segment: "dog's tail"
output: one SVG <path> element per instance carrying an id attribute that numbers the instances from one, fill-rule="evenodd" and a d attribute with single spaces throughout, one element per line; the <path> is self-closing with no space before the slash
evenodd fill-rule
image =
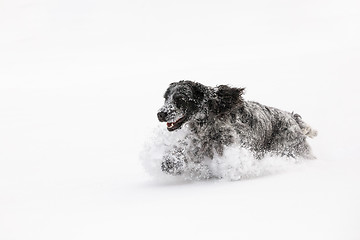
<path id="1" fill-rule="evenodd" d="M 293 118 L 294 118 L 299 125 L 304 135 L 309 136 L 307 137 L 313 138 L 317 136 L 317 131 L 311 128 L 308 124 L 304 122 L 299 114 L 296 114 L 292 113 Z"/>

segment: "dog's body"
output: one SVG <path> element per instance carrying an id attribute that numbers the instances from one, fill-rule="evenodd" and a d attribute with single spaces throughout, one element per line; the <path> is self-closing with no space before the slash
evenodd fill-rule
<path id="1" fill-rule="evenodd" d="M 169 132 L 181 128 L 185 122 L 190 130 L 186 140 L 180 140 L 178 145 L 165 156 L 161 167 L 164 172 L 172 174 L 181 174 L 188 164 L 196 163 L 200 164 L 205 158 L 212 159 L 215 154 L 222 156 L 225 147 L 234 144 L 250 150 L 256 158 L 261 159 L 267 152 L 282 156 L 294 157 L 313 158 L 310 147 L 305 138 L 316 136 L 316 132 L 301 119 L 300 115 L 291 113 L 257 103 L 243 100 L 242 96 L 244 88 L 232 88 L 225 85 L 221 85 L 215 88 L 205 86 L 199 83 L 188 81 L 181 81 L 171 84 L 165 93 L 165 103 L 158 113 L 159 121 L 166 122 Z"/>

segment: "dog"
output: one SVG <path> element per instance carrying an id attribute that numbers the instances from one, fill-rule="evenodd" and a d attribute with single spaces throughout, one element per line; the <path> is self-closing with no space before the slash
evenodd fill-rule
<path id="1" fill-rule="evenodd" d="M 299 114 L 287 112 L 252 101 L 243 100 L 244 89 L 222 85 L 215 87 L 209 87 L 196 82 L 183 80 L 178 82 L 171 83 L 164 94 L 165 102 L 158 112 L 157 117 L 160 122 L 166 122 L 168 132 L 176 131 L 186 126 L 189 132 L 184 139 L 179 139 L 178 144 L 162 158 L 161 171 L 173 175 L 179 175 L 186 171 L 187 166 L 197 164 L 203 169 L 205 160 L 212 160 L 215 155 L 220 156 L 224 153 L 225 147 L 235 144 L 250 151 L 256 159 L 261 159 L 267 154 L 271 154 L 293 158 L 314 158 L 306 137 L 314 138 L 318 133 L 304 122 Z M 206 178 L 211 176 L 211 172 L 207 169 L 204 174 Z"/>

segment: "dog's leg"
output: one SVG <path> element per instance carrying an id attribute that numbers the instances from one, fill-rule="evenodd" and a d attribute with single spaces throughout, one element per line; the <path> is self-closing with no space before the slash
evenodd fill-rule
<path id="1" fill-rule="evenodd" d="M 299 158 L 313 159 L 314 157 L 312 154 L 311 149 L 309 145 L 306 140 L 307 136 L 304 134 L 303 129 L 298 123 L 294 123 L 293 121 L 289 121 L 282 125 L 280 129 L 277 134 L 272 137 L 269 142 L 269 149 L 274 153 L 278 155 L 292 158 L 296 158 L 301 157 Z"/>
<path id="2" fill-rule="evenodd" d="M 312 153 L 310 145 L 309 145 L 305 139 L 303 141 L 298 144 L 295 148 L 295 155 L 299 156 L 300 157 L 307 159 L 316 159 L 316 158 Z"/>
<path id="3" fill-rule="evenodd" d="M 298 158 L 298 157 L 306 159 L 315 159 L 314 155 L 312 153 L 310 145 L 307 143 L 306 139 L 301 136 L 300 136 L 296 139 L 288 139 L 286 143 L 287 144 L 284 144 L 282 148 L 283 150 L 279 152 L 279 155 L 294 158 Z"/>
<path id="4" fill-rule="evenodd" d="M 161 170 L 166 173 L 168 174 L 175 175 L 179 175 L 183 173 L 186 167 L 186 158 L 184 154 L 184 150 L 178 149 L 180 148 L 175 148 L 175 149 L 171 151 L 166 155 L 163 157 L 163 161 L 161 165 Z"/>

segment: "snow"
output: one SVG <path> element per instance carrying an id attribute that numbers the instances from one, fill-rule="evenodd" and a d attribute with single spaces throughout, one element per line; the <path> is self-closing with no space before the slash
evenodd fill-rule
<path id="1" fill-rule="evenodd" d="M 350 0 L 285 2 L 280 0 L 271 1 L 180 1 L 82 1 L 4 0 L 0 5 L 0 240 L 35 239 L 195 239 L 360 239 L 360 174 L 359 133 L 360 111 L 359 107 L 360 23 L 360 2 Z M 244 98 L 282 109 L 299 113 L 308 124 L 318 130 L 319 135 L 310 141 L 317 159 L 238 181 L 219 180 L 201 181 L 186 181 L 176 178 L 155 179 L 144 170 L 140 156 L 154 129 L 167 126 L 157 122 L 156 113 L 163 103 L 162 96 L 169 83 L 182 79 L 195 80 L 210 86 L 225 84 L 247 88 Z M 231 160 L 233 154 L 230 149 L 227 156 Z M 159 144 L 161 139 L 155 139 L 153 144 Z"/>
<path id="2" fill-rule="evenodd" d="M 309 159 L 281 157 L 270 154 L 266 154 L 261 161 L 255 158 L 251 152 L 247 149 L 239 147 L 241 140 L 238 136 L 234 136 L 234 144 L 225 147 L 223 155 L 215 154 L 213 159 L 206 157 L 202 159 L 200 163 L 190 162 L 184 167 L 183 172 L 180 176 L 172 176 L 170 177 L 161 170 L 161 166 L 165 156 L 172 156 L 174 162 L 185 162 L 184 157 L 189 160 L 195 156 L 188 154 L 194 152 L 194 143 L 189 139 L 190 131 L 189 127 L 186 122 L 181 129 L 170 133 L 163 124 L 159 124 L 147 139 L 142 150 L 140 152 L 140 160 L 147 173 L 156 179 L 176 179 L 182 181 L 191 180 L 189 181 L 205 180 L 211 178 L 215 178 L 232 181 L 258 177 L 273 174 L 291 169 L 300 164 L 309 161 Z"/>

